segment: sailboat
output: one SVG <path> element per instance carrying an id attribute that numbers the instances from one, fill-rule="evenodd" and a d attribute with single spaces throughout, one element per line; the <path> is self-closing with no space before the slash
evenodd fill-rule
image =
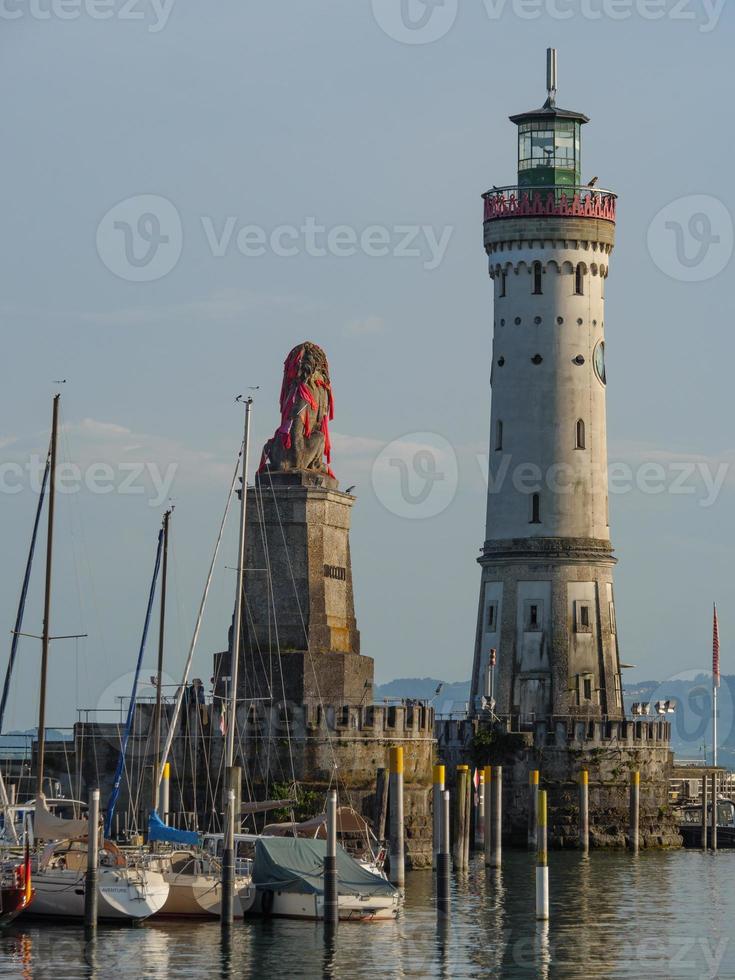
<path id="1" fill-rule="evenodd" d="M 156 682 L 156 699 L 153 719 L 154 753 L 153 804 L 148 827 L 148 843 L 157 849 L 145 857 L 146 867 L 160 871 L 169 887 L 168 897 L 157 915 L 164 917 L 218 917 L 221 912 L 222 893 L 221 886 L 221 864 L 201 850 L 201 839 L 196 832 L 180 830 L 167 826 L 158 813 L 161 800 L 161 780 L 164 768 L 161 761 L 162 692 L 168 559 L 171 510 L 164 514 L 162 532 L 162 568 L 160 606 L 158 660 Z M 255 892 L 249 875 L 238 875 L 235 880 L 235 916 L 240 918 L 255 900 Z"/>
<path id="2" fill-rule="evenodd" d="M 31 911 L 36 915 L 83 919 L 88 834 L 99 832 L 97 828 L 90 828 L 87 819 L 65 819 L 52 814 L 44 794 L 45 731 L 49 644 L 51 640 L 50 625 L 56 465 L 60 395 L 54 396 L 49 471 L 48 518 L 39 710 L 36 796 L 32 806 L 34 838 L 38 841 L 46 840 L 46 846 L 37 854 L 33 877 L 35 893 Z M 130 866 L 121 851 L 109 841 L 102 841 L 98 874 L 98 911 L 100 919 L 134 920 L 147 918 L 161 908 L 168 894 L 168 887 L 160 873 Z"/>

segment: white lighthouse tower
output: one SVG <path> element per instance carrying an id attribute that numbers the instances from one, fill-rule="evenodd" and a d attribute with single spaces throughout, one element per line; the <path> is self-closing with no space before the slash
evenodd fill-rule
<path id="1" fill-rule="evenodd" d="M 480 558 L 482 574 L 470 710 L 476 715 L 493 708 L 497 715 L 518 719 L 521 726 L 552 716 L 621 719 L 623 711 L 612 574 L 615 561 L 609 535 L 606 436 L 605 289 L 615 237 L 615 195 L 597 187 L 596 177 L 583 185 L 581 173 L 581 131 L 588 117 L 556 106 L 556 51 L 548 50 L 548 97 L 542 108 L 510 117 L 518 128 L 518 182 L 485 193 L 484 239 L 494 291 L 494 324 L 491 379 L 492 403 L 486 538 Z"/>

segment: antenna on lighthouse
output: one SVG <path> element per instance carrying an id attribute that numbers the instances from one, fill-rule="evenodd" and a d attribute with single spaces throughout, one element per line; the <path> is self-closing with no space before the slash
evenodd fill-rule
<path id="1" fill-rule="evenodd" d="M 553 48 L 547 48 L 547 80 L 548 104 L 553 107 L 555 102 L 557 91 L 557 49 Z"/>

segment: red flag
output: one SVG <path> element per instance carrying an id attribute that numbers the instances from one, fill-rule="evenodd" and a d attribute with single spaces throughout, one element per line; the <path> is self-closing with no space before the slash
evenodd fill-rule
<path id="1" fill-rule="evenodd" d="M 713 665 L 712 669 L 714 686 L 720 687 L 720 648 L 717 612 L 715 604 L 713 619 Z"/>

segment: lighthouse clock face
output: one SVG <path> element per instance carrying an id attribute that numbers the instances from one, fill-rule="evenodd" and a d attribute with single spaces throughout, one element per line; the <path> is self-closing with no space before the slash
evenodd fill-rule
<path id="1" fill-rule="evenodd" d="M 605 353 L 605 341 L 600 341 L 597 345 L 594 352 L 593 360 L 595 372 L 598 378 L 603 385 L 606 385 Z"/>

